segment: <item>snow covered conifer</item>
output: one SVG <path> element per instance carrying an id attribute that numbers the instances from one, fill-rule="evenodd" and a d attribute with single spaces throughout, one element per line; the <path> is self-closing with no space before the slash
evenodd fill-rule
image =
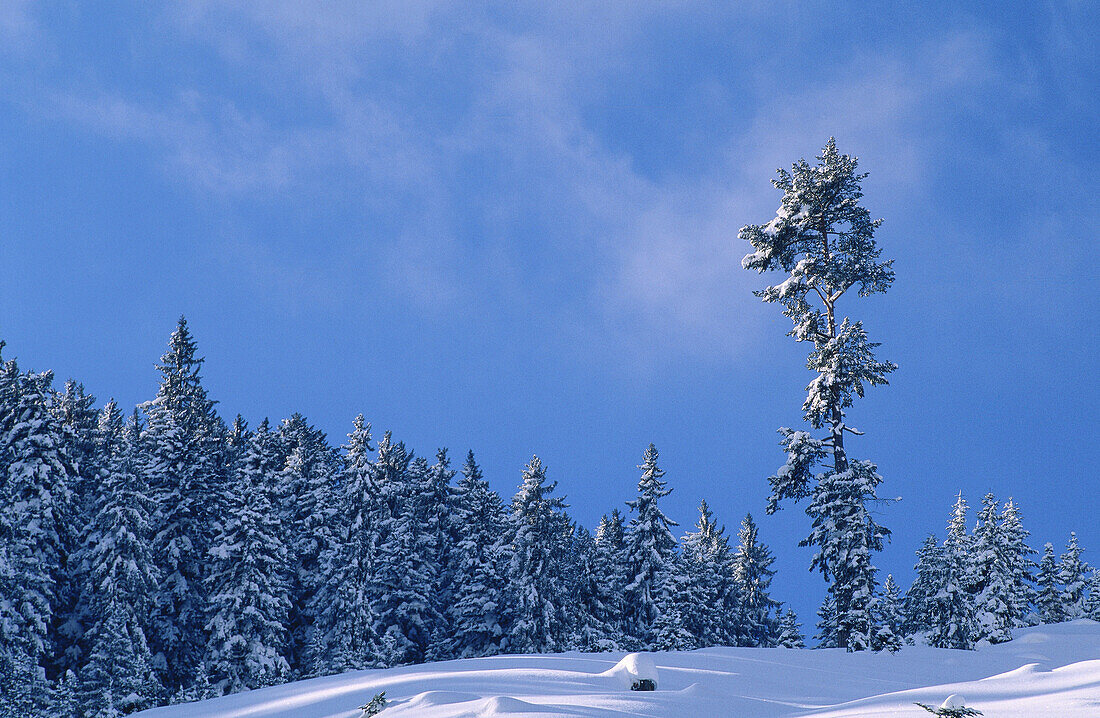
<path id="1" fill-rule="evenodd" d="M 208 579 L 210 616 L 206 624 L 208 638 L 205 664 L 213 686 L 219 695 L 278 684 L 289 677 L 287 626 L 290 608 L 287 555 L 280 522 L 274 508 L 274 492 L 279 474 L 277 438 L 265 419 L 250 436 L 243 460 L 238 466 L 227 515 L 218 528 L 210 552 L 212 563 Z"/>
<path id="2" fill-rule="evenodd" d="M 626 537 L 626 548 L 629 564 L 628 582 L 624 589 L 627 630 L 632 637 L 644 645 L 653 639 L 651 630 L 658 615 L 658 599 L 664 590 L 661 581 L 668 567 L 674 559 L 677 545 L 670 528 L 677 525 L 661 511 L 657 501 L 672 492 L 661 479 L 665 475 L 658 465 L 658 451 L 651 442 L 644 454 L 643 464 L 637 467 L 643 471 L 639 480 L 637 498 L 626 503 L 635 514 L 631 519 Z"/>
<path id="3" fill-rule="evenodd" d="M 440 617 L 431 593 L 438 580 L 438 567 L 433 562 L 435 551 L 434 535 L 427 530 L 422 500 L 430 480 L 430 467 L 423 458 L 411 456 L 402 443 L 393 444 L 388 431 L 379 443 L 376 466 L 383 507 L 379 525 L 379 548 L 375 571 L 377 590 L 372 608 L 378 622 L 375 631 L 379 636 L 382 660 L 389 666 L 423 662 L 436 636 Z"/>
<path id="4" fill-rule="evenodd" d="M 86 607 L 88 661 L 82 670 L 80 690 L 84 709 L 90 713 L 108 710 L 103 697 L 109 694 L 114 697 L 114 706 L 131 712 L 154 706 L 162 691 L 154 672 L 146 636 L 161 574 L 153 559 L 150 532 L 155 505 L 149 495 L 142 470 L 143 462 L 139 418 L 136 411 L 119 435 L 108 442 L 113 446 L 96 499 L 92 522 L 84 533 L 79 563 L 87 567 L 88 580 L 81 603 Z M 114 425 L 114 414 L 109 403 L 101 424 L 106 429 Z"/>
<path id="5" fill-rule="evenodd" d="M 699 508 L 700 514 L 694 531 L 688 532 L 682 540 L 682 555 L 688 582 L 685 588 L 691 595 L 692 605 L 684 618 L 690 631 L 696 638 L 699 646 L 726 645 L 754 645 L 744 625 L 744 609 L 738 587 L 737 569 L 723 527 L 718 526 L 706 501 L 702 501 Z"/>
<path id="6" fill-rule="evenodd" d="M 1067 620 L 1063 599 L 1058 583 L 1058 568 L 1056 563 L 1053 545 L 1049 542 L 1044 545 L 1043 554 L 1040 560 L 1036 579 L 1037 591 L 1035 600 L 1037 612 L 1042 623 L 1047 624 L 1059 623 Z"/>
<path id="7" fill-rule="evenodd" d="M 871 643 L 871 650 L 895 652 L 901 648 L 903 641 L 903 619 L 899 589 L 891 573 L 882 584 L 881 591 L 875 599 L 874 611 L 876 628 Z"/>
<path id="8" fill-rule="evenodd" d="M 569 525 L 564 497 L 551 496 L 558 482 L 547 483 L 545 467 L 535 455 L 524 469 L 522 483 L 512 502 L 508 578 L 506 592 L 507 620 L 505 649 L 511 653 L 534 653 L 560 650 L 568 628 L 562 603 L 566 599 L 562 547 Z"/>
<path id="9" fill-rule="evenodd" d="M 153 612 L 154 620 L 150 640 L 164 684 L 172 693 L 191 680 L 205 650 L 204 620 L 207 609 L 205 583 L 213 528 L 224 512 L 223 426 L 201 382 L 202 358 L 197 357 L 197 348 L 185 319 L 181 317 L 158 367 L 162 375 L 156 398 L 144 405 L 147 418 L 141 439 L 148 449 L 145 473 L 158 507 L 154 520 L 153 555 L 164 577 Z"/>
<path id="10" fill-rule="evenodd" d="M 278 496 L 279 513 L 287 529 L 288 558 L 292 571 L 290 578 L 290 591 L 292 603 L 290 623 L 290 661 L 292 669 L 300 674 L 313 674 L 315 658 L 310 649 L 313 639 L 314 612 L 318 604 L 315 595 L 325 580 L 322 565 L 322 558 L 345 529 L 341 525 L 342 519 L 337 510 L 339 503 L 335 491 L 336 478 L 340 470 L 340 458 L 329 444 L 325 433 L 310 425 L 301 414 L 295 413 L 281 422 L 278 433 L 284 456 Z"/>
<path id="11" fill-rule="evenodd" d="M 1004 531 L 1004 524 L 997 512 L 998 504 L 993 494 L 989 493 L 983 499 L 972 541 L 972 563 L 974 576 L 972 593 L 976 593 L 974 600 L 975 630 L 974 641 L 986 640 L 993 644 L 1011 640 L 1011 629 L 1017 625 L 1021 617 L 1013 599 L 1015 587 L 1012 572 L 1012 548 Z"/>
<path id="12" fill-rule="evenodd" d="M 598 550 L 594 539 L 585 527 L 577 525 L 573 530 L 570 555 L 572 567 L 570 593 L 572 600 L 567 605 L 571 610 L 569 620 L 573 625 L 569 648 L 591 652 L 613 650 L 617 647 L 617 632 L 613 624 L 612 599 L 608 586 L 603 580 L 598 567 Z"/>
<path id="13" fill-rule="evenodd" d="M 779 302 L 794 325 L 790 336 L 813 344 L 806 366 L 816 373 L 803 406 L 804 416 L 814 429 L 828 428 L 828 437 L 819 440 L 806 432 L 780 429 L 789 460 L 771 479 L 770 513 L 785 499 L 813 498 L 807 511 L 815 521 L 811 535 L 803 542 L 819 548 L 812 562 L 831 583 L 837 614 L 838 643 L 853 651 L 866 647 L 871 630 L 865 610 L 874 592 L 874 568 L 869 557 L 890 533 L 871 519 L 865 505 L 878 501 L 876 489 L 881 480 L 873 463 L 849 458 L 845 445 L 845 433 L 859 434 L 845 423 L 845 415 L 854 398 L 863 396 L 866 385 L 883 385 L 897 365 L 875 358 L 876 343 L 869 341 L 861 322 L 839 317 L 838 302 L 853 289 L 860 298 L 887 291 L 894 279 L 890 261 L 882 261 L 873 235 L 882 220 L 874 220 L 860 204 L 863 175 L 856 172 L 858 159 L 838 152 L 831 137 L 814 167 L 802 159 L 788 172 L 781 169 L 772 184 L 784 194 L 775 218 L 763 225 L 745 225 L 738 234 L 754 248 L 743 260 L 742 267 L 762 272 L 779 270 L 787 275 L 783 281 L 755 293 L 765 302 Z M 817 476 L 813 468 L 831 453 L 831 466 Z"/>
<path id="14" fill-rule="evenodd" d="M 875 487 L 882 481 L 873 463 L 853 460 L 844 472 L 825 472 L 819 478 L 806 512 L 813 518 L 811 534 L 799 544 L 818 547 L 810 566 L 833 579 L 828 591 L 834 597 L 838 645 L 849 651 L 867 650 L 870 646 L 872 637 L 877 630 L 873 608 L 876 591 L 876 569 L 871 562 L 871 552 L 882 550 L 884 538 L 890 533 L 875 522 L 867 506 L 876 500 Z"/>
<path id="15" fill-rule="evenodd" d="M 818 620 L 816 627 L 818 631 L 813 638 L 818 641 L 818 648 L 838 648 L 837 617 L 835 600 L 830 593 L 822 603 L 817 612 Z"/>
<path id="16" fill-rule="evenodd" d="M 1001 551 L 1007 576 L 1007 591 L 1006 596 L 1007 612 L 1011 619 L 1013 629 L 1029 625 L 1032 619 L 1029 609 L 1034 600 L 1034 578 L 1031 571 L 1036 565 L 1032 557 L 1036 553 L 1026 542 L 1030 533 L 1023 527 L 1019 511 L 1011 497 L 1003 508 L 1000 518 Z"/>
<path id="17" fill-rule="evenodd" d="M 502 635 L 502 593 L 504 589 L 502 543 L 506 521 L 502 500 L 484 478 L 471 450 L 463 466 L 455 497 L 455 523 L 461 528 L 460 539 L 455 551 L 453 586 L 454 598 L 450 612 L 450 622 L 453 627 L 451 653 L 459 658 L 491 655 L 499 652 Z"/>
<path id="18" fill-rule="evenodd" d="M 609 614 L 608 621 L 610 629 L 620 643 L 624 634 L 624 591 L 627 580 L 628 564 L 624 525 L 620 511 L 616 508 L 611 513 L 602 517 L 595 534 L 596 553 L 594 569 L 607 589 Z"/>
<path id="19" fill-rule="evenodd" d="M 6 649 L 9 675 L 25 675 L 37 685 L 42 671 L 55 648 L 48 630 L 59 616 L 59 597 L 57 589 L 71 546 L 67 522 L 72 504 L 68 482 L 76 471 L 62 439 L 62 428 L 53 411 L 52 373 L 21 373 L 13 360 L 0 363 L 0 645 Z M 33 697 L 40 707 L 45 707 L 43 691 L 35 691 Z"/>
<path id="20" fill-rule="evenodd" d="M 776 646 L 786 648 L 795 648 L 800 649 L 805 647 L 804 639 L 801 632 L 801 628 L 794 610 L 788 609 L 780 613 L 779 628 L 779 633 Z"/>
<path id="21" fill-rule="evenodd" d="M 904 598 L 904 617 L 903 634 L 908 635 L 931 630 L 934 619 L 934 610 L 933 601 L 938 592 L 942 574 L 943 552 L 939 541 L 934 534 L 929 534 L 917 552 L 918 561 L 914 568 L 917 574 Z"/>
<path id="22" fill-rule="evenodd" d="M 1082 552 L 1075 532 L 1071 532 L 1065 552 L 1061 555 L 1058 570 L 1058 580 L 1062 588 L 1061 592 L 1063 609 L 1067 620 L 1071 620 L 1085 616 L 1085 601 L 1087 597 L 1088 581 L 1088 574 L 1092 569 L 1081 557 Z"/>
<path id="23" fill-rule="evenodd" d="M 929 645 L 942 648 L 969 649 L 973 647 L 975 631 L 973 599 L 971 591 L 975 580 L 971 555 L 971 539 L 966 530 L 967 503 L 960 493 L 954 505 L 947 529 L 947 536 L 944 542 L 935 584 L 937 589 L 931 601 Z"/>
<path id="24" fill-rule="evenodd" d="M 774 613 L 780 604 L 771 598 L 768 592 L 774 572 L 770 567 L 774 561 L 769 548 L 758 540 L 758 529 L 750 513 L 743 519 L 738 535 L 739 543 L 733 558 L 734 578 L 740 591 L 742 629 L 748 640 L 747 645 L 765 647 L 774 646 L 778 631 L 777 618 Z"/>
<path id="25" fill-rule="evenodd" d="M 311 654 L 312 665 L 306 674 L 317 675 L 375 667 L 378 661 L 378 637 L 375 632 L 377 619 L 372 610 L 372 600 L 376 593 L 374 570 L 378 548 L 380 509 L 380 499 L 371 454 L 371 425 L 360 415 L 355 419 L 344 450 L 344 465 L 340 484 L 340 502 L 341 526 L 343 531 L 321 557 L 324 579 L 315 596 L 313 635 Z"/>

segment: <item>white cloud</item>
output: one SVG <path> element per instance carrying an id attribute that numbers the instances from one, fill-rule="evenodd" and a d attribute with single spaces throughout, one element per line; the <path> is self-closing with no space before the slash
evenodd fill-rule
<path id="1" fill-rule="evenodd" d="M 210 88 L 188 88 L 165 97 L 134 99 L 125 87 L 54 91 L 45 108 L 118 141 L 144 142 L 162 156 L 170 172 L 201 191 L 242 196 L 258 193 L 298 196 L 304 186 L 324 187 L 332 175 L 355 175 L 364 189 L 359 203 L 407 214 L 386 240 L 373 234 L 368 261 L 385 263 L 388 286 L 433 309 L 469 300 L 490 281 L 500 295 L 540 311 L 521 277 L 546 274 L 546 265 L 532 267 L 529 242 L 517 249 L 513 233 L 528 213 L 544 214 L 536 223 L 538 249 L 554 269 L 587 262 L 584 285 L 573 290 L 593 304 L 577 316 L 597 315 L 612 341 L 637 339 L 644 326 L 659 326 L 687 353 L 725 354 L 754 335 L 753 313 L 739 310 L 758 278 L 740 270 L 737 228 L 775 207 L 771 173 L 837 134 L 843 149 L 875 158 L 875 181 L 911 187 L 918 183 L 931 138 L 920 122 L 930 104 L 984 73 L 980 37 L 953 36 L 892 55 L 849 58 L 825 86 L 787 89 L 781 77 L 760 77 L 748 133 L 715 148 L 726 158 L 703 175 L 645 176 L 634 168 L 632 158 L 614 150 L 585 121 L 583 102 L 599 102 L 609 72 L 620 70 L 640 37 L 685 9 L 661 3 L 611 3 L 519 6 L 509 10 L 429 1 L 325 4 L 324 9 L 287 1 L 226 6 L 210 2 L 184 3 L 168 11 L 169 35 L 212 48 L 227 72 L 256 79 L 264 99 L 247 104 Z M 493 175 L 483 196 L 471 197 L 462 186 L 467 165 Z M 278 255 L 261 253 L 275 277 L 294 275 Z M 463 89 L 441 104 L 419 93 L 451 91 L 450 82 Z M 460 242 L 459 226 L 476 218 L 479 236 Z M 283 116 L 299 102 L 311 108 L 303 120 Z M 465 278 L 475 264 L 480 281 L 475 287 Z M 455 56 L 468 63 L 451 68 Z"/>

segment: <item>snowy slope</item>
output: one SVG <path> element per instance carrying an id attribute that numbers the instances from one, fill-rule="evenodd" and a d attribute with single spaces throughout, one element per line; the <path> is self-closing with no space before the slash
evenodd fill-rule
<path id="1" fill-rule="evenodd" d="M 1083 620 L 1018 631 L 1013 642 L 967 652 L 908 646 L 897 654 L 849 654 L 836 650 L 714 648 L 690 652 L 652 654 L 658 670 L 658 691 L 644 694 L 628 691 L 614 669 L 623 654 L 566 654 L 494 657 L 353 673 L 305 681 L 188 705 L 156 709 L 137 714 L 145 718 L 353 718 L 361 714 L 356 708 L 384 689 L 391 701 L 382 718 L 447 718 L 579 716 L 597 718 L 632 716 L 667 718 L 818 716 L 862 718 L 929 715 L 912 704 L 916 701 L 938 705 L 950 694 L 956 694 L 990 718 L 1094 718 L 1100 715 L 1100 623 Z"/>

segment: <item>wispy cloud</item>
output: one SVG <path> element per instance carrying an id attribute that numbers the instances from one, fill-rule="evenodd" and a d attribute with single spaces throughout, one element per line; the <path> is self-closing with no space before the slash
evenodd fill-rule
<path id="1" fill-rule="evenodd" d="M 736 228 L 774 208 L 776 200 L 767 182 L 774 168 L 817 149 L 828 135 L 838 135 L 845 149 L 892 158 L 876 174 L 876 181 L 910 187 L 919 182 L 931 136 L 920 120 L 945 95 L 980 80 L 986 69 L 980 35 L 951 36 L 876 57 L 852 57 L 838 62 L 834 78 L 819 86 L 787 86 L 782 75 L 756 77 L 755 96 L 733 100 L 719 92 L 711 100 L 747 116 L 748 132 L 727 135 L 713 150 L 722 159 L 701 172 L 651 177 L 589 121 L 585 109 L 608 93 L 608 83 L 655 28 L 697 12 L 690 4 L 620 3 L 502 8 L 426 1 L 328 4 L 323 11 L 291 2 L 179 4 L 164 11 L 165 36 L 203 48 L 223 72 L 255 82 L 255 96 L 242 100 L 230 88 L 197 84 L 140 94 L 105 82 L 97 89 L 52 87 L 36 102 L 43 111 L 121 142 L 142 142 L 160 157 L 169 174 L 199 191 L 240 198 L 272 194 L 287 202 L 308 202 L 336 187 L 371 216 L 391 215 L 390 227 L 370 232 L 369 262 L 385 263 L 384 285 L 429 308 L 455 306 L 491 294 L 533 312 L 553 313 L 569 304 L 579 321 L 597 320 L 592 333 L 611 341 L 641 340 L 644 327 L 658 326 L 681 352 L 725 355 L 755 334 L 754 315 L 736 308 L 756 279 L 739 270 Z M 259 252 L 275 277 L 292 276 L 293 257 Z M 760 9 L 740 10 L 748 22 Z"/>

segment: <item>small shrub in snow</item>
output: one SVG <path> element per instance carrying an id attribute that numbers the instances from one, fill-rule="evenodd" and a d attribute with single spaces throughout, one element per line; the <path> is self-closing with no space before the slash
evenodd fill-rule
<path id="1" fill-rule="evenodd" d="M 363 712 L 359 718 L 369 718 L 378 715 L 388 704 L 384 691 L 374 695 L 368 703 L 359 707 Z"/>
<path id="2" fill-rule="evenodd" d="M 964 718 L 983 715 L 983 713 L 977 709 L 966 707 L 961 697 L 955 695 L 951 695 L 938 707 L 934 708 L 925 704 L 917 702 L 916 704 L 930 713 L 943 718 Z"/>

